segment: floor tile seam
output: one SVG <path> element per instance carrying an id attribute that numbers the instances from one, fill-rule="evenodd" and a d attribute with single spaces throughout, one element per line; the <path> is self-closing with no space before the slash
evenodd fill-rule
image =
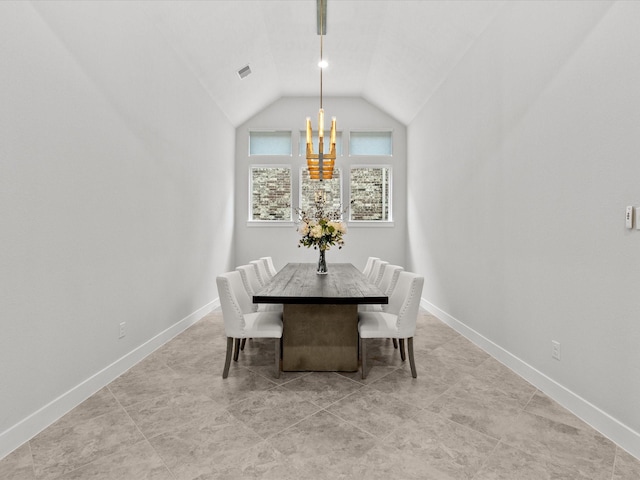
<path id="1" fill-rule="evenodd" d="M 385 374 L 384 374 L 380 377 L 367 383 L 362 383 L 363 386 L 367 386 L 368 387 L 378 382 L 388 376 L 394 373 L 403 368 L 404 365 L 392 366 L 394 365 L 389 365 L 389 367 L 393 367 L 395 367 L 391 369 Z"/>
<path id="2" fill-rule="evenodd" d="M 440 344 L 436 347 L 431 349 L 432 350 L 445 346 L 461 337 L 465 338 L 462 335 L 456 332 L 456 335 L 453 336 L 449 339 Z"/>
<path id="3" fill-rule="evenodd" d="M 529 387 L 533 389 L 533 391 L 530 396 L 528 400 L 525 402 L 524 401 L 523 410 L 527 409 L 526 408 L 531 402 L 538 392 L 542 393 L 539 389 L 527 380 L 522 377 L 522 376 L 518 375 L 518 377 L 524 381 Z"/>
<path id="4" fill-rule="evenodd" d="M 296 391 L 288 389 L 281 385 L 277 385 L 272 388 L 266 390 L 255 392 L 258 396 L 280 389 L 284 390 L 282 393 L 290 394 L 301 402 L 308 403 L 314 406 L 319 409 L 322 409 L 323 407 L 309 399 L 305 398 L 305 396 Z M 233 402 L 227 404 L 221 407 L 226 411 L 227 411 L 232 407 L 236 406 L 244 402 L 250 401 L 252 399 L 250 397 L 246 397 Z"/>
<path id="5" fill-rule="evenodd" d="M 326 405 L 320 405 L 312 400 L 308 400 L 323 409 L 325 410 L 330 407 L 341 401 L 358 392 L 361 389 L 354 391 L 347 394 Z"/>
<path id="6" fill-rule="evenodd" d="M 142 437 L 144 440 L 148 441 L 147 437 L 146 436 L 142 431 L 140 427 L 131 416 L 129 412 L 115 396 L 116 401 L 120 407 L 125 413 L 126 415 L 135 427 Z M 141 403 L 143 402 L 138 402 Z"/>
<path id="7" fill-rule="evenodd" d="M 447 387 L 444 391 L 437 395 L 433 397 L 433 399 L 423 405 L 419 405 L 417 406 L 423 410 L 433 411 L 429 409 L 435 402 L 449 393 L 453 389 L 459 385 L 462 380 L 463 379 L 459 379 L 459 380 L 453 383 Z M 453 395 L 454 398 L 460 398 L 459 396 Z"/>
<path id="8" fill-rule="evenodd" d="M 525 413 L 550 422 L 567 426 L 585 433 L 594 433 L 604 438 L 608 442 L 612 444 L 615 448 L 615 455 L 616 457 L 619 446 L 617 444 L 588 424 L 584 422 L 578 417 L 570 412 L 569 413 L 571 416 L 577 419 L 584 424 L 584 427 L 570 424 L 559 419 L 549 418 L 551 417 L 532 411 L 526 409 L 538 392 L 543 394 L 545 393 L 537 389 L 536 390 L 523 409 L 521 413 Z"/>
<path id="9" fill-rule="evenodd" d="M 351 423 L 350 421 L 346 420 L 334 413 L 325 409 L 324 409 L 326 412 L 339 420 L 356 429 L 366 434 L 371 437 L 371 438 L 377 442 L 381 441 L 380 440 L 377 436 L 365 430 L 356 424 Z"/>
<path id="10" fill-rule="evenodd" d="M 360 387 L 364 386 L 365 384 L 360 381 L 356 380 L 341 374 L 340 372 L 330 372 L 332 373 L 339 378 L 347 380 L 359 386 Z M 361 370 L 357 370 L 356 373 L 360 371 Z"/>
<path id="11" fill-rule="evenodd" d="M 593 434 L 600 437 L 608 443 L 614 447 L 614 462 L 617 457 L 617 453 L 618 445 L 600 432 L 587 424 L 586 425 L 587 428 L 577 427 L 573 425 L 568 424 L 560 420 L 553 419 L 533 412 L 523 410 L 520 415 L 525 414 L 529 414 L 546 421 L 576 429 L 581 432 L 588 435 Z"/>
<path id="12" fill-rule="evenodd" d="M 546 443 L 538 442 L 546 451 L 548 449 L 549 461 L 558 467 L 563 468 L 562 459 L 568 459 L 561 451 L 559 452 L 550 448 Z M 503 444 L 536 458 L 541 458 L 541 455 L 534 451 L 525 451 L 509 442 L 508 438 L 506 438 L 506 434 L 502 434 L 501 440 Z M 563 425 L 568 425 L 564 423 L 538 415 L 532 412 L 525 412 L 524 410 L 520 412 L 516 421 L 525 414 L 529 414 L 548 421 Z M 608 441 L 615 447 L 612 461 L 612 465 L 615 465 L 616 454 L 617 445 L 609 440 L 605 439 Z M 588 430 L 578 429 L 586 433 Z M 596 433 L 599 434 L 595 429 L 591 429 Z"/>
<path id="13" fill-rule="evenodd" d="M 304 374 L 294 378 L 278 383 L 274 382 L 273 379 L 270 379 L 264 375 L 258 372 L 249 369 L 249 367 L 243 367 L 254 373 L 255 373 L 268 380 L 275 384 L 276 388 L 278 386 L 283 386 L 288 384 L 301 378 L 311 375 L 314 372 L 304 372 Z"/>
<path id="14" fill-rule="evenodd" d="M 262 438 L 262 441 L 266 441 L 273 438 L 278 435 L 282 434 L 291 429 L 310 418 L 325 410 L 324 408 L 317 406 L 319 405 L 314 404 L 318 409 L 313 413 L 306 416 L 302 418 L 290 425 L 264 438 L 258 433 L 251 429 L 255 433 Z M 243 425 L 247 426 L 247 428 L 252 428 L 244 424 L 244 421 Z"/>
<path id="15" fill-rule="evenodd" d="M 618 452 L 620 447 L 616 446 L 613 464 L 611 470 L 611 475 L 610 479 L 612 480 L 615 480 L 615 476 L 616 468 L 618 460 Z"/>
<path id="16" fill-rule="evenodd" d="M 122 409 L 123 408 L 126 412 L 128 408 L 131 408 L 137 406 L 146 402 L 150 400 L 149 399 L 145 400 L 138 400 L 130 404 L 126 404 L 126 406 L 122 403 L 116 394 L 112 392 L 112 394 Z M 171 393 L 167 393 L 165 394 L 160 394 L 163 395 L 168 395 Z"/>
<path id="17" fill-rule="evenodd" d="M 500 441 L 501 444 L 513 449 L 525 456 L 533 457 L 538 462 L 542 464 L 550 464 L 560 469 L 564 469 L 571 468 L 571 466 L 564 463 L 562 460 L 572 461 L 569 458 L 563 455 L 556 455 L 554 450 L 550 450 L 549 453 L 528 450 L 524 450 L 518 446 L 511 443 L 504 436 Z M 615 465 L 615 458 L 612 464 Z"/>
<path id="18" fill-rule="evenodd" d="M 437 415 L 446 422 L 452 423 L 458 426 L 458 427 L 462 427 L 466 430 L 471 431 L 477 434 L 483 435 L 483 436 L 496 442 L 497 443 L 501 441 L 503 437 L 496 437 L 492 435 L 485 432 L 479 430 L 469 425 L 462 423 L 456 421 L 446 416 L 439 412 L 429 411 Z"/>
<path id="19" fill-rule="evenodd" d="M 505 400 L 509 405 L 514 407 L 517 411 L 524 411 L 525 408 L 519 400 L 510 396 L 508 392 L 502 391 L 495 387 L 496 382 L 492 382 L 485 386 L 479 386 L 478 390 L 491 395 L 496 399 Z M 454 398 L 462 400 L 470 396 L 465 393 L 464 395 L 456 394 L 455 391 L 449 392 L 449 391 L 460 385 L 464 378 L 464 376 L 453 384 L 444 392 L 439 396 L 449 393 Z M 524 404 L 527 405 L 530 399 Z"/>
<path id="20" fill-rule="evenodd" d="M 377 441 L 383 442 L 396 431 L 400 431 L 403 427 L 403 425 L 394 424 L 384 435 L 380 436 L 367 431 L 355 424 L 351 421 L 343 417 L 339 414 L 335 412 L 329 411 L 328 412 L 361 430 L 366 432 L 373 436 Z M 418 406 L 418 411 L 414 415 L 410 415 L 402 420 L 416 420 L 422 410 Z M 394 400 L 400 401 L 406 405 L 413 406 L 394 397 L 393 396 Z"/>
<path id="21" fill-rule="evenodd" d="M 87 423 L 93 420 L 99 419 L 107 415 L 114 413 L 123 408 L 118 400 L 108 387 L 108 385 L 102 388 L 107 388 L 109 392 L 114 399 L 117 403 L 119 408 L 115 410 L 108 411 L 95 415 L 80 419 L 78 419 L 73 422 L 73 426 L 80 425 Z M 67 415 L 71 414 L 75 409 L 81 406 L 83 402 L 88 400 L 92 396 L 90 396 L 81 403 L 61 417 L 48 427 L 37 434 L 29 440 L 30 445 L 31 447 L 31 441 L 35 440 L 39 435 L 45 432 L 49 432 L 62 429 L 69 428 L 69 426 L 62 425 L 58 425 L 63 418 Z"/>
<path id="22" fill-rule="evenodd" d="M 176 478 L 172 470 L 169 468 L 164 459 L 156 449 L 141 429 L 137 422 L 133 419 L 128 411 L 114 395 L 114 397 L 118 403 L 125 412 L 128 417 L 135 426 L 138 431 L 142 437 L 142 441 L 134 443 L 135 446 L 143 441 L 145 441 L 152 449 L 170 474 L 174 479 Z"/>
<path id="23" fill-rule="evenodd" d="M 476 471 L 473 476 L 470 480 L 477 480 L 477 477 L 484 467 L 494 454 L 497 450 L 500 445 L 502 445 L 502 440 L 498 440 L 491 451 L 486 456 L 483 460 L 479 467 Z"/>
<path id="24" fill-rule="evenodd" d="M 269 377 L 257 371 L 251 370 L 251 365 L 248 366 L 244 365 L 238 365 L 238 368 L 241 368 L 248 371 L 249 372 L 259 376 L 264 379 L 267 380 L 273 384 L 274 385 L 267 390 L 269 390 L 272 388 L 282 385 L 281 383 L 276 382 L 273 378 L 269 378 Z M 284 382 L 287 383 L 289 382 Z"/>
<path id="25" fill-rule="evenodd" d="M 387 392 L 382 391 L 375 388 L 375 386 L 365 385 L 365 388 L 369 390 L 376 391 L 381 394 L 385 396 L 391 397 L 391 399 L 398 402 L 411 408 L 416 408 L 419 410 L 413 415 L 408 418 L 413 418 L 418 415 L 426 408 L 414 403 L 410 403 L 409 401 L 405 401 L 404 398 L 399 398 L 394 396 Z"/>
<path id="26" fill-rule="evenodd" d="M 381 438 L 374 434 L 370 432 L 369 432 L 355 424 L 350 420 L 346 418 L 335 412 L 331 411 L 325 409 L 328 413 L 336 417 L 340 420 L 366 433 L 370 435 L 378 440 L 381 440 Z"/>
<path id="27" fill-rule="evenodd" d="M 114 454 L 110 454 L 108 455 L 100 455 L 96 457 L 91 460 L 76 466 L 70 470 L 63 470 L 63 472 L 57 474 L 53 477 L 48 477 L 46 474 L 48 468 L 46 467 L 43 468 L 43 475 L 38 475 L 34 465 L 34 478 L 37 480 L 45 479 L 50 480 L 56 480 L 62 478 L 67 475 L 75 471 L 85 467 L 101 459 L 107 458 Z M 56 466 L 60 464 L 57 463 L 51 466 Z"/>
<path id="28" fill-rule="evenodd" d="M 146 439 L 146 438 L 138 426 L 133 420 L 127 411 L 109 389 L 109 393 L 113 396 L 118 406 L 122 410 L 139 432 L 141 436 L 139 440 L 133 443 L 133 446 Z M 69 473 L 91 464 L 100 459 L 115 455 L 117 452 L 107 455 L 99 455 L 90 461 L 82 464 L 72 469 L 57 476 L 58 479 L 61 475 L 66 475 Z M 79 422 L 75 422 L 74 425 L 83 424 L 88 422 L 108 415 L 114 412 L 105 412 L 105 413 L 85 419 Z M 29 448 L 31 455 L 31 461 L 34 474 L 34 478 L 38 479 L 39 477 L 36 472 L 35 463 L 31 441 L 29 441 Z M 56 430 L 63 427 L 59 427 L 52 430 Z"/>
<path id="29" fill-rule="evenodd" d="M 292 424 L 282 429 L 267 435 L 259 433 L 253 428 L 242 420 L 234 416 L 234 418 L 242 423 L 245 427 L 249 429 L 259 437 L 263 441 L 267 441 L 285 432 L 291 428 L 312 417 L 322 411 L 323 409 L 314 405 L 317 409 L 313 413 L 309 414 Z"/>
<path id="30" fill-rule="evenodd" d="M 115 456 L 124 453 L 122 452 L 114 452 L 107 455 L 101 455 L 95 458 L 90 461 L 77 466 L 71 470 L 66 471 L 48 480 L 57 480 L 62 479 L 71 474 L 79 470 L 87 467 L 92 465 L 99 461 L 108 459 Z M 143 442 L 147 442 L 153 448 L 146 438 L 142 438 L 130 445 L 130 447 L 134 447 Z M 175 476 L 173 474 L 166 466 L 163 459 L 158 455 L 164 466 L 165 466 L 175 480 Z M 35 476 L 36 480 L 40 480 L 38 476 Z"/>
<path id="31" fill-rule="evenodd" d="M 33 474 L 33 478 L 36 479 L 35 461 L 34 460 L 33 449 L 31 444 L 31 440 L 30 440 L 26 443 L 28 443 L 29 453 L 31 461 L 31 467 Z"/>
<path id="32" fill-rule="evenodd" d="M 185 428 L 193 424 L 199 424 L 204 419 L 211 413 L 207 411 L 190 416 L 190 418 L 182 423 L 178 428 Z M 138 423 L 134 421 L 138 429 L 149 442 L 154 439 L 160 436 L 165 435 L 172 432 L 176 427 L 166 427 L 158 432 L 153 433 L 153 435 L 146 435 Z M 227 407 L 218 403 L 214 401 L 215 406 L 216 410 L 215 411 L 219 413 L 227 412 Z"/>
<path id="33" fill-rule="evenodd" d="M 145 436 L 144 440 L 154 452 L 162 464 L 169 473 L 171 477 L 175 480 L 178 480 L 172 469 L 168 466 L 163 456 L 157 450 L 153 444 Z"/>

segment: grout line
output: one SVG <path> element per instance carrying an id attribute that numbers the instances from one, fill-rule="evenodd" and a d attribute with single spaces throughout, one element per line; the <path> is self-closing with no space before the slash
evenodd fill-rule
<path id="1" fill-rule="evenodd" d="M 494 455 L 498 448 L 502 443 L 502 440 L 498 440 L 494 446 L 494 447 L 486 456 L 478 468 L 473 475 L 473 477 L 469 480 L 476 480 L 479 474 L 490 459 L 492 455 Z"/>
<path id="2" fill-rule="evenodd" d="M 614 480 L 615 478 L 616 464 L 618 460 L 618 451 L 620 447 L 616 445 L 614 457 L 614 459 L 611 471 L 611 480 Z"/>
<path id="3" fill-rule="evenodd" d="M 173 479 L 177 479 L 176 478 L 172 470 L 169 468 L 164 459 L 155 448 L 146 435 L 142 431 L 139 426 L 131 416 L 128 411 L 111 391 L 118 404 L 123 409 L 127 416 L 134 425 L 143 438 L 140 442 L 145 441 L 149 446 L 155 453 L 167 470 Z"/>
<path id="4" fill-rule="evenodd" d="M 32 471 L 34 476 L 34 479 L 37 478 L 36 473 L 35 464 L 32 446 L 31 445 L 31 440 L 29 440 L 28 444 L 31 462 Z"/>

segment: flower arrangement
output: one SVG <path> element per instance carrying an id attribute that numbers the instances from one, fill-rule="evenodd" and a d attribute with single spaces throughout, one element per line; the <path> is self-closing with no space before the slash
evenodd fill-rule
<path id="1" fill-rule="evenodd" d="M 337 244 L 340 249 L 344 244 L 343 236 L 346 232 L 346 227 L 344 223 L 331 220 L 327 218 L 321 218 L 319 219 L 303 219 L 298 229 L 302 237 L 299 241 L 299 246 L 319 248 L 321 250 L 327 250 L 332 246 Z"/>
<path id="2" fill-rule="evenodd" d="M 346 234 L 347 229 L 346 224 L 341 221 L 344 210 L 332 211 L 327 211 L 325 207 L 326 203 L 323 196 L 316 196 L 316 200 L 313 206 L 307 211 L 297 210 L 299 221 L 298 231 L 301 236 L 298 246 L 312 247 L 321 251 L 329 250 L 330 247 L 336 245 L 341 249 L 344 244 L 343 236 Z"/>

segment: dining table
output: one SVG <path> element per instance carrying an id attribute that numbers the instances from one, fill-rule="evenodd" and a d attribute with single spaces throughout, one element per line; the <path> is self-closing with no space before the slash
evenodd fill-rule
<path id="1" fill-rule="evenodd" d="M 253 295 L 253 302 L 257 304 L 283 304 L 282 371 L 339 371 L 352 372 L 358 370 L 358 305 L 369 304 L 388 304 L 388 297 L 358 269 L 350 263 L 330 263 L 326 274 L 318 274 L 316 263 L 288 263 L 260 290 Z"/>

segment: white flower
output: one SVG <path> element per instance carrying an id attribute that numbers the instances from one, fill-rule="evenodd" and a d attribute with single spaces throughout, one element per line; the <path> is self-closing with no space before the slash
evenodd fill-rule
<path id="1" fill-rule="evenodd" d="M 309 228 L 310 230 L 309 224 L 306 222 L 302 222 L 298 230 L 301 236 L 306 236 L 309 232 Z"/>
<path id="2" fill-rule="evenodd" d="M 321 238 L 323 234 L 322 227 L 321 225 L 316 225 L 311 228 L 310 233 L 309 233 L 311 237 L 316 238 Z"/>

